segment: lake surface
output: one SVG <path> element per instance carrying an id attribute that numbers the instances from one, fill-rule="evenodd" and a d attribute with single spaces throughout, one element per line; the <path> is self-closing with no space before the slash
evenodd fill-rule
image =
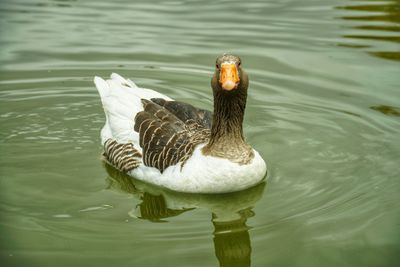
<path id="1" fill-rule="evenodd" d="M 396 1 L 295 0 L 273 1 L 127 1 L 9 0 L 0 2 L 0 256 L 1 266 L 326 266 L 400 266 L 400 3 Z M 225 51 L 240 55 L 251 80 L 244 127 L 247 139 L 267 161 L 269 168 L 268 182 L 242 192 L 219 195 L 197 195 L 174 193 L 133 180 L 102 164 L 99 132 L 105 120 L 99 97 L 92 81 L 95 75 L 106 77 L 115 72 L 130 78 L 141 86 L 155 89 L 175 99 L 210 109 L 212 105 L 210 84 L 215 58 Z"/>

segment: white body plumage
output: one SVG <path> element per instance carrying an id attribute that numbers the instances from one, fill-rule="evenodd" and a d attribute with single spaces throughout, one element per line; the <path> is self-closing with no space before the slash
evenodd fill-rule
<path id="1" fill-rule="evenodd" d="M 264 179 L 267 169 L 266 164 L 257 151 L 254 150 L 254 157 L 249 164 L 239 164 L 223 158 L 208 156 L 203 155 L 201 149 L 205 144 L 196 146 L 193 154 L 185 163 L 181 168 L 182 162 L 167 168 L 161 173 L 156 167 L 149 167 L 141 164 L 136 168 L 128 172 L 128 174 L 140 180 L 161 186 L 175 191 L 195 193 L 220 193 L 238 191 L 252 186 L 259 183 Z M 134 131 L 134 119 L 137 113 L 143 110 L 141 99 L 162 98 L 166 100 L 172 100 L 172 99 L 153 90 L 141 88 L 137 87 L 132 81 L 123 78 L 117 74 L 113 73 L 110 79 L 106 81 L 99 77 L 95 77 L 95 83 L 100 95 L 106 116 L 106 122 L 101 132 L 102 145 L 110 138 L 115 140 L 119 143 L 132 143 L 137 150 L 142 151 L 139 142 L 139 137 L 138 133 Z"/>

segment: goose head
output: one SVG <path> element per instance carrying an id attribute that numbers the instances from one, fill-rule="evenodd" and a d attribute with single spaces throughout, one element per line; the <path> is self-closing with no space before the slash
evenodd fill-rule
<path id="1" fill-rule="evenodd" d="M 214 93 L 215 92 L 236 93 L 240 91 L 246 91 L 248 87 L 248 77 L 242 67 L 241 59 L 237 56 L 229 54 L 223 54 L 216 59 L 215 70 L 211 82 Z"/>

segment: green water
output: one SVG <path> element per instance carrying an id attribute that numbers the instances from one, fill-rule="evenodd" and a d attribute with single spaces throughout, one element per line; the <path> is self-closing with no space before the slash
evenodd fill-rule
<path id="1" fill-rule="evenodd" d="M 133 1 L 1 0 L 0 8 L 0 266 L 308 266 L 400 266 L 400 3 L 396 1 L 294 0 L 276 1 Z M 155 89 L 176 99 L 210 109 L 212 105 L 210 79 L 216 56 L 224 52 L 232 52 L 240 55 L 251 80 L 244 127 L 247 139 L 268 162 L 270 172 L 267 183 L 243 192 L 225 195 L 192 195 L 169 192 L 133 180 L 101 164 L 99 132 L 105 120 L 99 98 L 92 82 L 94 75 L 106 77 L 113 71 L 129 77 L 141 86 Z"/>

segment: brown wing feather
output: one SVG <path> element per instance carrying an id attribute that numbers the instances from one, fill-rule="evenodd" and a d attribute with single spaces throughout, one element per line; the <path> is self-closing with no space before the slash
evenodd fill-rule
<path id="1" fill-rule="evenodd" d="M 168 167 L 179 162 L 185 162 L 192 154 L 196 145 L 209 141 L 210 130 L 192 119 L 188 119 L 184 122 L 169 110 L 153 101 L 142 100 L 144 110 L 136 114 L 134 130 L 139 133 L 139 143 L 142 148 L 143 156 L 143 163 L 147 166 L 155 167 L 162 172 Z"/>
<path id="2" fill-rule="evenodd" d="M 117 143 L 115 140 L 109 139 L 104 143 L 104 156 L 107 161 L 112 165 L 123 172 L 127 172 L 139 166 L 141 162 L 140 159 L 142 156 L 140 152 L 130 143 L 122 144 Z"/>
<path id="3" fill-rule="evenodd" d="M 212 121 L 212 112 L 203 109 L 199 109 L 189 104 L 177 101 L 167 101 L 161 98 L 152 98 L 151 101 L 163 107 L 183 122 L 186 123 L 192 123 L 193 121 L 205 128 L 211 129 Z"/>

